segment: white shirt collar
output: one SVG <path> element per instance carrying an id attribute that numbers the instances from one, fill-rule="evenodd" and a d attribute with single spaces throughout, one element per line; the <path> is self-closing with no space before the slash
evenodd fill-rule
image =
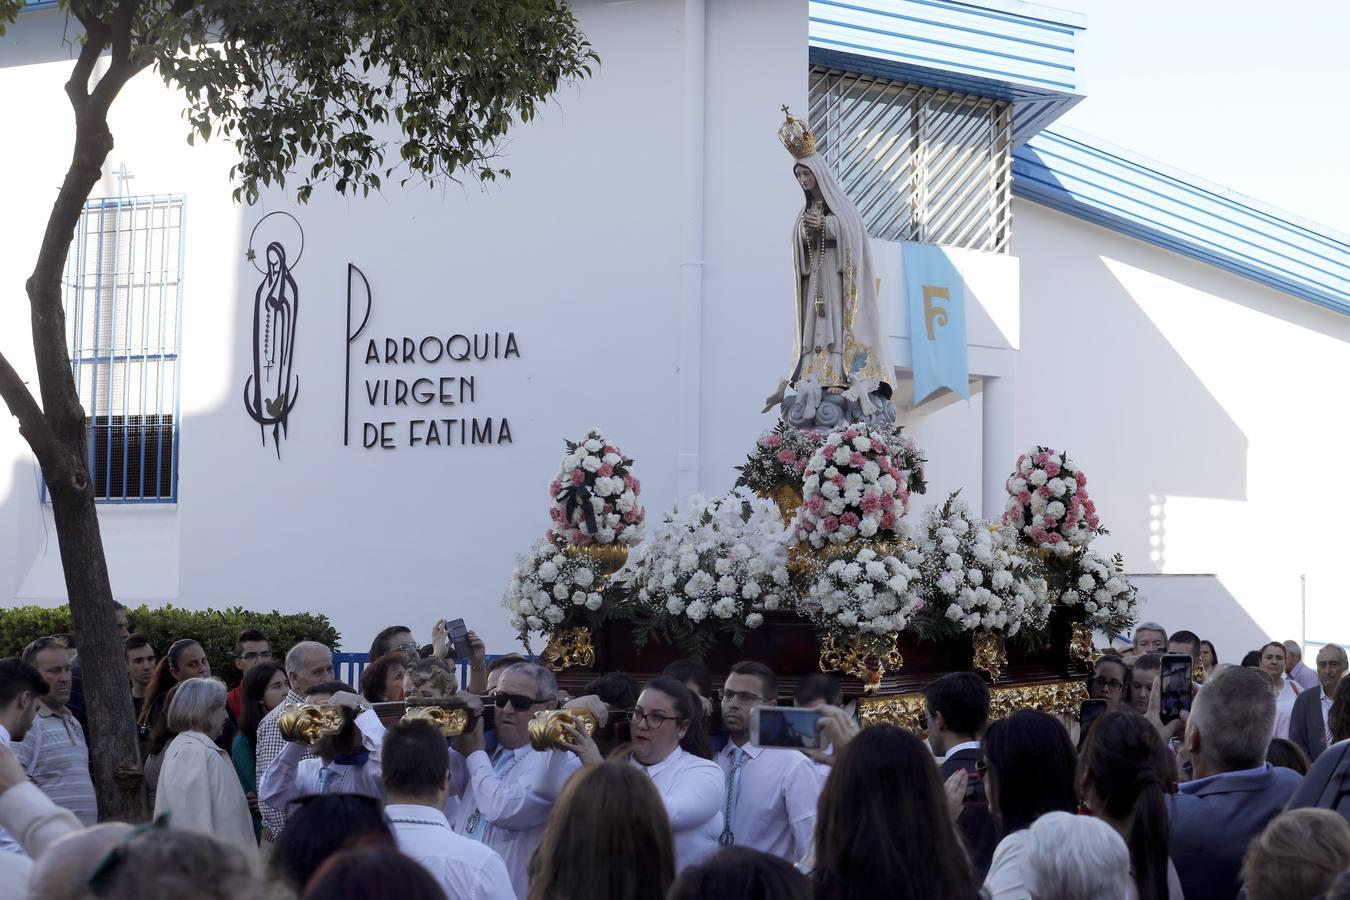
<path id="1" fill-rule="evenodd" d="M 980 745 L 979 741 L 968 741 L 950 747 L 945 755 L 941 759 L 944 761 L 959 752 L 968 749 L 979 749 Z"/>
<path id="2" fill-rule="evenodd" d="M 683 758 L 686 754 L 682 747 L 678 746 L 663 760 L 650 766 L 645 766 L 634 757 L 631 761 L 636 765 L 646 769 L 649 775 L 654 778 Z"/>
<path id="3" fill-rule="evenodd" d="M 448 821 L 442 811 L 428 806 L 417 804 L 388 804 L 385 808 L 386 813 L 391 820 L 398 823 L 437 825 L 449 828 Z"/>
<path id="4" fill-rule="evenodd" d="M 11 736 L 6 727 L 0 724 L 0 745 L 6 746 L 10 746 L 12 742 Z"/>
<path id="5" fill-rule="evenodd" d="M 741 749 L 745 755 L 752 759 L 756 758 L 765 750 L 770 748 L 755 745 L 751 742 L 747 741 L 744 745 L 738 748 L 734 741 L 729 741 L 718 754 L 719 758 L 724 758 L 729 760 L 732 756 L 734 750 Z"/>

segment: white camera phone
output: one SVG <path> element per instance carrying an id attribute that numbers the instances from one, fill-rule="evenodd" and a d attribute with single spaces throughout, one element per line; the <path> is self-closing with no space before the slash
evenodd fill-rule
<path id="1" fill-rule="evenodd" d="M 793 707 L 757 706 L 751 712 L 751 743 L 757 746 L 810 750 L 821 749 L 821 740 L 816 727 L 821 714 L 818 710 Z"/>

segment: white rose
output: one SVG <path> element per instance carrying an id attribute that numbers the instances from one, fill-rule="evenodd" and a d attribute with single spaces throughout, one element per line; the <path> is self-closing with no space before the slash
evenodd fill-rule
<path id="1" fill-rule="evenodd" d="M 686 606 L 685 613 L 693 622 L 700 622 L 707 616 L 708 608 L 707 604 L 701 600 L 695 600 Z"/>
<path id="2" fill-rule="evenodd" d="M 613 453 L 607 453 L 602 458 L 603 462 L 612 466 L 617 466 L 623 461 L 620 455 Z"/>
<path id="3" fill-rule="evenodd" d="M 981 585 L 984 579 L 984 575 L 979 569 L 971 568 L 966 572 L 966 577 L 970 584 L 977 586 Z"/>
<path id="4" fill-rule="evenodd" d="M 665 606 L 668 612 L 672 615 L 678 615 L 684 612 L 685 608 L 685 602 L 677 596 L 672 596 L 667 599 Z"/>
<path id="5" fill-rule="evenodd" d="M 543 612 L 543 618 L 551 624 L 555 625 L 561 622 L 564 618 L 564 613 L 559 607 L 550 607 Z"/>
<path id="6" fill-rule="evenodd" d="M 723 597 L 713 605 L 713 612 L 719 618 L 725 619 L 733 616 L 736 610 L 736 604 L 733 598 Z"/>
<path id="7" fill-rule="evenodd" d="M 858 473 L 854 472 L 846 476 L 845 481 L 845 489 L 850 492 L 855 492 L 860 496 L 863 485 L 863 481 L 862 476 Z"/>
<path id="8" fill-rule="evenodd" d="M 858 529 L 860 535 L 864 537 L 872 537 L 877 533 L 879 526 L 879 519 L 870 515 L 864 517 L 860 522 Z"/>
<path id="9" fill-rule="evenodd" d="M 554 586 L 552 593 L 554 598 L 558 600 L 566 600 L 569 595 L 568 587 L 561 583 Z"/>
<path id="10" fill-rule="evenodd" d="M 746 618 L 745 623 L 747 627 L 752 629 L 760 627 L 764 621 L 763 616 L 759 613 L 750 613 Z"/>
<path id="11" fill-rule="evenodd" d="M 880 476 L 881 472 L 878 464 L 875 461 L 867 460 L 862 469 L 863 478 L 868 482 L 875 482 Z"/>
<path id="12" fill-rule="evenodd" d="M 1065 494 L 1066 490 L 1064 481 L 1058 478 L 1054 478 L 1047 481 L 1047 486 L 1052 496 L 1057 497 L 1061 497 Z"/>
<path id="13" fill-rule="evenodd" d="M 574 575 L 574 580 L 576 584 L 585 587 L 589 587 L 594 581 L 594 574 L 591 569 L 584 567 L 578 567 Z"/>
<path id="14" fill-rule="evenodd" d="M 599 441 L 594 439 L 589 439 L 582 444 L 585 450 L 591 453 L 597 453 L 603 448 L 603 444 Z"/>
<path id="15" fill-rule="evenodd" d="M 587 456 L 581 463 L 581 467 L 586 471 L 592 473 L 596 472 L 601 466 L 600 460 L 596 457 L 592 456 Z"/>
<path id="16" fill-rule="evenodd" d="M 1031 473 L 1028 479 L 1031 485 L 1038 487 L 1046 483 L 1048 477 L 1043 469 L 1037 469 Z"/>
<path id="17" fill-rule="evenodd" d="M 588 596 L 585 591 L 573 591 L 571 598 L 572 605 L 584 605 Z"/>
<path id="18" fill-rule="evenodd" d="M 546 582 L 552 582 L 558 575 L 559 569 L 553 562 L 546 562 L 539 566 L 538 572 L 539 580 Z"/>
<path id="19" fill-rule="evenodd" d="M 872 450 L 872 442 L 868 437 L 860 435 L 854 439 L 852 443 L 855 450 L 866 453 Z"/>
<path id="20" fill-rule="evenodd" d="M 720 593 L 724 595 L 737 593 L 738 585 L 736 579 L 730 575 L 726 575 L 717 581 L 717 587 Z"/>

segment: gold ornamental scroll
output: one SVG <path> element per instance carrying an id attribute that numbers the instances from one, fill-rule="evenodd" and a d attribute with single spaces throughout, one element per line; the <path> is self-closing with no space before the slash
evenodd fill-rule
<path id="1" fill-rule="evenodd" d="M 896 635 L 871 635 L 858 633 L 847 637 L 840 635 L 827 635 L 821 640 L 820 670 L 827 673 L 836 671 L 855 676 L 862 681 L 865 693 L 870 694 L 879 688 L 881 679 L 886 673 L 898 671 L 903 665 L 903 658 L 898 649 Z"/>
<path id="2" fill-rule="evenodd" d="M 1090 667 L 1095 663 L 1096 653 L 1093 640 L 1094 632 L 1092 626 L 1082 623 L 1072 625 L 1069 646 L 1069 656 L 1071 661 Z"/>
<path id="3" fill-rule="evenodd" d="M 1060 717 L 1077 715 L 1082 700 L 1088 699 L 1087 687 L 1081 682 L 1062 681 L 1053 683 L 991 688 L 991 718 L 1002 718 L 1024 709 L 1035 709 Z M 863 727 L 878 724 L 890 724 L 916 731 L 920 731 L 920 722 L 925 713 L 925 701 L 922 691 L 892 696 L 865 696 L 858 701 L 859 718 Z"/>
<path id="4" fill-rule="evenodd" d="M 560 671 L 571 668 L 586 668 L 593 665 L 596 657 L 590 629 L 584 626 L 559 629 L 552 633 L 541 657 L 543 664 L 552 671 Z"/>

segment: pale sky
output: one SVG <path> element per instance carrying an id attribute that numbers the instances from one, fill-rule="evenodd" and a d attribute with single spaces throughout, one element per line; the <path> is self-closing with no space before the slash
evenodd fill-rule
<path id="1" fill-rule="evenodd" d="M 1046 0 L 1053 5 L 1086 13 L 1088 29 L 1080 35 L 1079 65 L 1086 98 L 1056 122 L 1087 132 L 1340 232 L 1350 234 L 1350 3 L 1345 0 L 1166 0 Z"/>

